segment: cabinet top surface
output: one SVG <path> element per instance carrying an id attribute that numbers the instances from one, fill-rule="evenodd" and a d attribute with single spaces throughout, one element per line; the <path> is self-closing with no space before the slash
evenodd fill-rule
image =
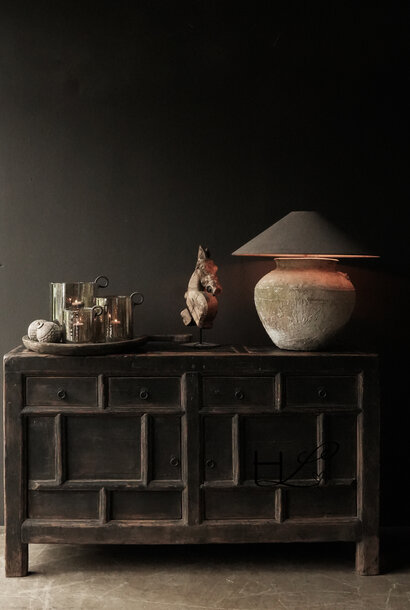
<path id="1" fill-rule="evenodd" d="M 377 358 L 377 354 L 372 352 L 343 350 L 333 351 L 318 351 L 310 352 L 281 350 L 274 347 L 240 346 L 223 345 L 210 349 L 187 348 L 181 345 L 163 346 L 152 344 L 146 344 L 143 349 L 129 353 L 111 354 L 94 356 L 75 356 L 42 354 L 31 351 L 20 345 L 4 355 L 4 362 L 16 358 L 50 360 L 61 359 L 65 361 L 77 361 L 81 359 L 93 360 L 100 359 L 107 360 L 112 359 L 124 361 L 131 358 L 136 359 L 147 357 L 162 358 L 166 357 L 191 358 L 240 357 L 270 357 L 293 358 L 322 358 L 349 357 L 357 358 L 364 357 Z"/>

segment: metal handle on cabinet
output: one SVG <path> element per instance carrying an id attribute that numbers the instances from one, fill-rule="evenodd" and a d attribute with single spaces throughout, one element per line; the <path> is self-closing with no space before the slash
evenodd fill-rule
<path id="1" fill-rule="evenodd" d="M 212 459 L 208 459 L 206 462 L 206 464 L 207 468 L 214 469 L 216 465 L 215 461 Z"/>
<path id="2" fill-rule="evenodd" d="M 57 391 L 57 395 L 60 400 L 64 400 L 67 396 L 67 394 L 65 390 L 64 389 L 60 389 Z"/>
<path id="3" fill-rule="evenodd" d="M 147 388 L 141 388 L 139 396 L 140 396 L 140 399 L 145 400 L 147 400 L 149 397 L 149 392 Z"/>
<path id="4" fill-rule="evenodd" d="M 244 392 L 239 388 L 236 388 L 235 391 L 235 398 L 238 400 L 243 400 L 244 396 Z"/>
<path id="5" fill-rule="evenodd" d="M 327 398 L 327 392 L 326 388 L 322 386 L 318 388 L 318 394 L 319 398 L 323 399 Z"/>
<path id="6" fill-rule="evenodd" d="M 175 466 L 173 467 L 178 467 L 180 463 L 179 458 L 175 457 L 177 456 L 172 456 L 170 460 L 170 465 Z"/>

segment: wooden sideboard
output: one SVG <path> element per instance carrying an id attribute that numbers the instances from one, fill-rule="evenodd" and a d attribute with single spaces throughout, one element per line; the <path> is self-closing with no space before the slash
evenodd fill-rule
<path id="1" fill-rule="evenodd" d="M 356 541 L 356 571 L 361 574 L 378 574 L 379 438 L 379 409 L 377 355 L 358 353 L 290 352 L 267 348 L 224 347 L 208 351 L 148 347 L 145 353 L 86 357 L 44 356 L 18 347 L 4 357 L 5 403 L 6 575 L 21 576 L 28 574 L 28 543 L 85 543 L 148 544 L 340 541 Z"/>

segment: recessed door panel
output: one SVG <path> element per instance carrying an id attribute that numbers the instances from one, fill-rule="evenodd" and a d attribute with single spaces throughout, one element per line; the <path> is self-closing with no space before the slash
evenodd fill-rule
<path id="1" fill-rule="evenodd" d="M 175 416 L 153 416 L 151 419 L 151 438 L 152 446 L 151 451 L 152 467 L 151 480 L 177 480 L 181 478 L 181 454 L 180 431 L 180 418 Z"/>
<path id="2" fill-rule="evenodd" d="M 177 491 L 116 491 L 111 493 L 111 518 L 115 520 L 134 520 L 147 519 L 152 520 L 177 519 L 181 519 L 181 492 Z"/>
<path id="3" fill-rule="evenodd" d="M 27 425 L 28 447 L 28 478 L 32 480 L 51 480 L 55 478 L 55 457 L 54 434 L 54 417 L 29 417 Z"/>
<path id="4" fill-rule="evenodd" d="M 233 476 L 232 457 L 232 417 L 212 415 L 203 418 L 203 437 L 204 441 L 203 462 L 203 466 L 204 480 L 208 482 L 222 480 L 232 480 Z"/>
<path id="5" fill-rule="evenodd" d="M 330 442 L 329 448 L 333 450 L 331 459 L 326 460 L 326 475 L 327 479 L 355 479 L 357 468 L 356 460 L 357 448 L 357 417 L 353 415 L 336 414 L 334 413 L 326 417 L 325 424 L 325 439 Z"/>
<path id="6" fill-rule="evenodd" d="M 249 488 L 240 488 L 223 489 L 213 488 L 206 488 L 203 490 L 204 496 L 204 505 L 205 519 L 209 520 L 220 519 L 275 519 L 275 491 L 271 489 Z"/>
<path id="7" fill-rule="evenodd" d="M 316 432 L 316 417 L 312 414 L 297 414 L 296 416 L 286 415 L 247 417 L 243 417 L 243 439 L 244 473 L 246 480 L 269 481 L 277 482 L 281 481 L 291 483 L 295 480 L 315 478 L 316 474 L 316 463 L 313 456 L 307 460 L 308 456 L 317 447 Z"/>
<path id="8" fill-rule="evenodd" d="M 47 491 L 30 491 L 28 495 L 28 518 L 37 519 L 75 520 L 78 519 L 98 519 L 98 491 L 63 491 L 59 490 Z"/>
<path id="9" fill-rule="evenodd" d="M 353 516 L 356 516 L 356 490 L 351 487 L 338 486 L 332 487 L 320 487 L 294 488 L 286 490 L 286 511 L 288 519 L 297 518 L 303 518 Z"/>
<path id="10" fill-rule="evenodd" d="M 102 415 L 92 417 L 88 416 L 68 417 L 66 422 L 67 462 L 67 475 L 69 479 L 89 479 L 93 480 L 110 479 L 140 479 L 140 417 L 130 417 Z"/>

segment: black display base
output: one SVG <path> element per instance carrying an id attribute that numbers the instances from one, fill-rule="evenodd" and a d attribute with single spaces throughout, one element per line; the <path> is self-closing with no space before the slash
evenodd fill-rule
<path id="1" fill-rule="evenodd" d="M 198 342 L 193 342 L 181 344 L 185 347 L 200 349 L 206 349 L 218 347 L 220 346 L 220 344 L 204 342 Z"/>
<path id="2" fill-rule="evenodd" d="M 209 349 L 213 348 L 218 347 L 221 345 L 219 344 L 206 342 L 202 341 L 203 333 L 203 329 L 199 327 L 199 341 L 190 342 L 181 344 L 185 347 L 199 349 Z"/>

